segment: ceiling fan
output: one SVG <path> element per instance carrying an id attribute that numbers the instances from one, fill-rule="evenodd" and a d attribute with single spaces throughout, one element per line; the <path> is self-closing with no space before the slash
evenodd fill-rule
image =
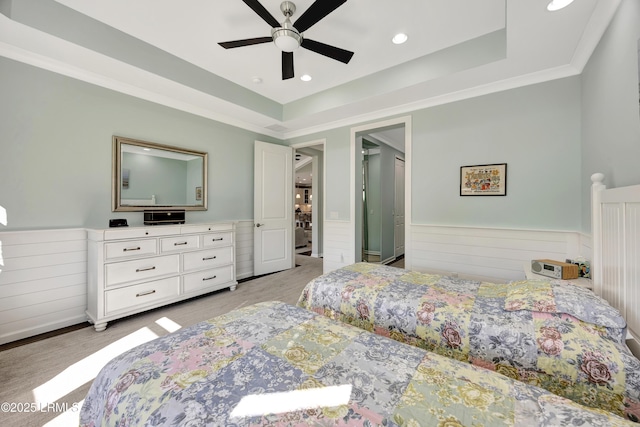
<path id="1" fill-rule="evenodd" d="M 258 0 L 241 0 L 247 5 L 272 27 L 271 37 L 261 37 L 217 43 L 227 49 L 271 42 L 273 41 L 282 51 L 282 79 L 286 80 L 294 77 L 293 51 L 299 47 L 302 47 L 346 64 L 350 61 L 354 53 L 343 49 L 305 38 L 302 33 L 311 27 L 348 0 L 317 0 L 292 24 L 290 20 L 296 9 L 295 4 L 290 1 L 282 2 L 280 8 L 286 19 L 282 24 L 275 19 Z"/>

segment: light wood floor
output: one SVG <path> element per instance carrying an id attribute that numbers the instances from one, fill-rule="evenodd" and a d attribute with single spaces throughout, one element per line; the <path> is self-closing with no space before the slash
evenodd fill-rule
<path id="1" fill-rule="evenodd" d="M 263 301 L 274 300 L 295 304 L 304 286 L 312 279 L 322 274 L 322 259 L 296 255 L 296 264 L 300 265 L 293 269 L 257 278 L 239 284 L 235 291 L 223 290 L 203 297 L 147 312 L 110 323 L 105 331 L 96 333 L 91 325 L 66 333 L 0 351 L 0 401 L 18 404 L 37 402 L 57 402 L 59 408 L 43 406 L 45 410 L 36 412 L 9 413 L 0 411 L 0 426 L 32 427 L 39 426 L 77 426 L 78 411 L 71 410 L 61 414 L 59 409 L 66 404 L 70 407 L 84 398 L 94 376 L 104 363 L 123 351 L 148 339 L 169 333 L 155 321 L 165 318 L 185 327 L 240 307 Z"/>

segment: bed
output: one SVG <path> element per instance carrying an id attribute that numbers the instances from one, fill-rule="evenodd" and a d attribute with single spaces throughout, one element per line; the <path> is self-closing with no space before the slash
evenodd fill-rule
<path id="1" fill-rule="evenodd" d="M 148 199 L 122 199 L 121 201 L 121 205 L 134 206 L 155 206 L 156 204 L 156 196 L 154 195 L 150 195 L 152 196 Z"/>
<path id="2" fill-rule="evenodd" d="M 311 281 L 303 290 L 298 305 L 314 312 L 441 355 L 497 372 L 517 380 L 540 387 L 584 405 L 605 410 L 636 421 L 640 418 L 640 361 L 634 357 L 625 345 L 626 323 L 617 310 L 587 289 L 550 280 L 528 280 L 506 284 L 487 283 L 428 274 L 376 264 L 358 263 L 325 274 Z"/>
<path id="3" fill-rule="evenodd" d="M 614 307 L 620 311 L 627 322 L 630 335 L 633 339 L 630 343 L 639 349 L 636 355 L 640 353 L 640 277 L 640 185 L 611 188 L 606 188 L 604 174 L 597 173 L 592 175 L 592 210 L 591 214 L 592 232 L 592 265 L 594 291 L 605 299 Z"/>
<path id="4" fill-rule="evenodd" d="M 536 387 L 351 326 L 301 308 L 278 302 L 265 302 L 239 309 L 159 338 L 123 353 L 105 365 L 92 384 L 80 413 L 81 427 L 146 425 L 153 426 L 330 426 L 458 426 L 462 425 L 521 426 L 597 425 L 602 426 L 635 425 L 611 413 L 585 407 Z"/>

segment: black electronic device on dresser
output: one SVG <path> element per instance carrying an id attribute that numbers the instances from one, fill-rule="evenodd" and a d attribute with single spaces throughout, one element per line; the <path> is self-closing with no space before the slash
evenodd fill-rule
<path id="1" fill-rule="evenodd" d="M 128 225 L 127 220 L 125 219 L 110 219 L 109 222 L 109 226 L 110 228 L 117 227 L 127 227 Z"/>
<path id="2" fill-rule="evenodd" d="M 176 224 L 185 224 L 185 210 L 144 210 L 144 225 Z"/>

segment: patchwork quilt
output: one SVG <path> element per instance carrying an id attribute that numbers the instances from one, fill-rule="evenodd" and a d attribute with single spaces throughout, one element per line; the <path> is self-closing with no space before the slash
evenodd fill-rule
<path id="1" fill-rule="evenodd" d="M 634 425 L 632 423 L 608 412 L 591 409 L 537 387 L 368 332 L 297 307 L 278 302 L 269 302 L 249 306 L 172 333 L 125 352 L 108 363 L 92 383 L 80 413 L 81 427 L 118 426 L 410 426 L 606 426 Z"/>
<path id="2" fill-rule="evenodd" d="M 448 357 L 494 371 L 522 382 L 540 387 L 584 405 L 609 411 L 637 422 L 640 418 L 640 362 L 625 346 L 626 324 L 619 312 L 589 290 L 551 280 L 528 280 L 506 284 L 486 283 L 427 274 L 377 264 L 359 263 L 323 275 L 310 282 L 302 292 L 298 305 L 314 312 Z"/>

